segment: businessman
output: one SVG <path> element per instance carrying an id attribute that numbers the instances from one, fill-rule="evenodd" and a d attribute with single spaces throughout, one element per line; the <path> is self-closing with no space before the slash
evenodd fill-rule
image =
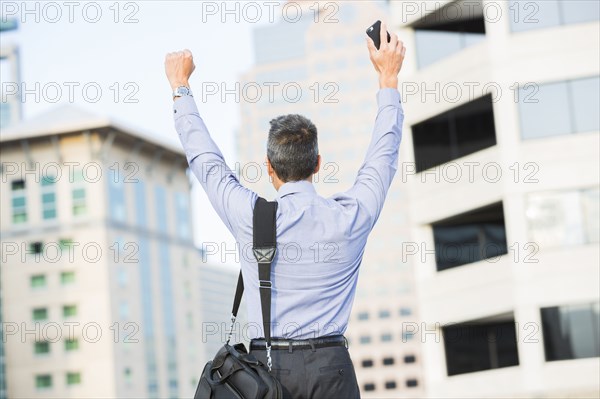
<path id="1" fill-rule="evenodd" d="M 352 307 L 359 270 L 368 236 L 378 219 L 397 167 L 403 117 L 398 88 L 398 76 L 405 54 L 405 47 L 394 33 L 387 43 L 386 26 L 381 26 L 381 46 L 378 50 L 370 38 L 366 39 L 370 58 L 378 76 L 380 88 L 376 95 L 378 110 L 370 145 L 352 188 L 327 198 L 319 196 L 312 183 L 313 174 L 318 173 L 321 163 L 315 125 L 307 118 L 296 114 L 279 116 L 271 120 L 267 143 L 267 171 L 277 192 L 278 211 L 276 216 L 277 246 L 291 250 L 278 250 L 272 265 L 272 316 L 271 320 L 273 373 L 282 383 L 285 398 L 356 398 L 360 395 L 355 373 L 344 336 Z M 185 50 L 167 54 L 165 61 L 166 74 L 173 90 L 175 126 L 191 169 L 201 184 L 216 211 L 242 248 L 252 242 L 253 207 L 259 195 L 241 185 L 233 171 L 229 168 L 203 121 L 192 94 L 188 80 L 195 68 L 191 51 Z M 265 364 L 266 358 L 258 284 L 257 266 L 251 257 L 242 254 L 241 261 L 247 303 L 251 353 Z"/>

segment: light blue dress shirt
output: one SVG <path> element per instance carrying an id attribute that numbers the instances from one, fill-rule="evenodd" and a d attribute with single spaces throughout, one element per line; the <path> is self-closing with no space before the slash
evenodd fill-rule
<path id="1" fill-rule="evenodd" d="M 272 266 L 272 337 L 303 339 L 326 335 L 343 334 L 346 330 L 354 298 L 359 271 L 367 239 L 381 212 L 387 192 L 397 169 L 403 118 L 403 113 L 398 90 L 385 87 L 377 92 L 378 111 L 371 141 L 364 161 L 351 188 L 327 198 L 318 195 L 312 183 L 306 181 L 288 182 L 280 187 L 276 199 L 278 206 L 276 221 L 278 249 Z M 248 310 L 248 324 L 241 328 L 244 339 L 263 337 L 257 265 L 252 254 L 252 226 L 253 208 L 258 195 L 241 185 L 235 174 L 226 164 L 221 152 L 212 139 L 192 97 L 182 97 L 174 102 L 175 125 L 191 169 L 203 187 L 216 211 L 238 242 Z"/>

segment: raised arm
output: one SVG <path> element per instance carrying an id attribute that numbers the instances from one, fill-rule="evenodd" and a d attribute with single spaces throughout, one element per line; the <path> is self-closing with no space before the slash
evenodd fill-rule
<path id="1" fill-rule="evenodd" d="M 257 196 L 254 192 L 242 186 L 233 172 L 227 165 L 221 152 L 216 144 L 212 139 L 200 115 L 193 97 L 188 95 L 180 97 L 174 97 L 174 107 L 173 107 L 175 126 L 182 144 L 191 170 L 201 184 L 214 208 L 232 234 L 237 238 L 237 230 L 241 225 L 251 223 L 252 208 Z M 192 55 L 188 49 L 181 52 L 167 54 L 165 61 L 165 70 L 173 91 L 181 86 L 189 88 L 189 77 L 195 68 Z"/>
<path id="2" fill-rule="evenodd" d="M 387 193 L 397 169 L 398 159 L 398 152 L 401 139 L 403 113 L 398 90 L 398 74 L 402 66 L 405 52 L 405 47 L 395 34 L 391 34 L 391 41 L 387 43 L 386 26 L 381 24 L 381 48 L 377 50 L 372 40 L 367 36 L 367 43 L 371 60 L 378 74 L 380 89 L 377 94 L 378 110 L 371 142 L 368 148 L 365 160 L 360 168 L 354 185 L 346 194 L 357 199 L 368 216 L 371 228 L 373 227 L 381 212 Z"/>

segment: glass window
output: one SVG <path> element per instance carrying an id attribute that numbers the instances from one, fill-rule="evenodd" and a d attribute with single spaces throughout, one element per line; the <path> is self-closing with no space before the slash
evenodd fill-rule
<path id="1" fill-rule="evenodd" d="M 45 375 L 36 375 L 35 379 L 36 387 L 36 388 L 41 389 L 51 388 L 52 386 L 52 376 L 48 374 L 43 374 Z"/>
<path id="2" fill-rule="evenodd" d="M 127 285 L 128 281 L 128 276 L 127 269 L 120 267 L 117 271 L 117 279 L 119 286 L 124 287 Z"/>
<path id="3" fill-rule="evenodd" d="M 406 382 L 406 387 L 414 387 L 418 386 L 418 381 L 415 379 L 407 379 Z"/>
<path id="4" fill-rule="evenodd" d="M 415 47 L 417 51 L 417 64 L 419 68 L 425 67 L 442 59 L 458 52 L 467 47 L 485 40 L 485 25 L 481 3 L 474 2 L 471 10 L 457 17 L 456 12 L 451 9 L 452 5 L 441 7 L 412 24 L 415 31 Z"/>
<path id="5" fill-rule="evenodd" d="M 35 275 L 31 276 L 30 280 L 30 284 L 31 288 L 42 288 L 46 286 L 46 276 L 42 274 L 38 275 Z"/>
<path id="6" fill-rule="evenodd" d="M 530 240 L 544 248 L 577 245 L 584 243 L 584 221 L 582 220 L 581 201 L 580 191 L 572 191 L 570 192 L 565 192 L 532 194 L 528 196 L 526 214 L 528 224 Z"/>
<path id="7" fill-rule="evenodd" d="M 77 309 L 76 305 L 66 305 L 64 306 L 63 307 L 63 317 L 67 318 L 68 317 L 72 317 L 77 315 Z"/>
<path id="8" fill-rule="evenodd" d="M 560 25 L 560 16 L 558 0 L 540 0 L 536 1 L 526 0 L 510 0 L 509 11 L 512 32 L 518 32 L 555 26 Z"/>
<path id="9" fill-rule="evenodd" d="M 518 97 L 521 129 L 521 136 L 525 139 L 554 136 L 582 132 L 599 131 L 600 125 L 597 110 L 600 105 L 600 77 L 591 77 L 569 81 L 546 83 L 539 85 L 524 85 L 519 90 L 519 99 Z"/>
<path id="10" fill-rule="evenodd" d="M 126 382 L 131 382 L 132 376 L 132 372 L 130 368 L 128 367 L 126 368 L 125 368 L 123 373 Z"/>
<path id="11" fill-rule="evenodd" d="M 541 313 L 545 355 L 547 361 L 587 358 L 600 356 L 600 320 L 599 315 L 600 303 L 596 302 L 590 304 L 572 305 L 542 308 Z"/>
<path id="12" fill-rule="evenodd" d="M 124 184 L 118 176 L 113 176 L 108 178 L 109 192 L 109 211 L 112 219 L 117 222 L 125 222 L 127 214 L 126 213 L 126 204 Z"/>
<path id="13" fill-rule="evenodd" d="M 138 179 L 137 183 L 134 183 L 135 205 L 135 210 L 136 222 L 138 226 L 143 227 L 147 227 L 147 212 L 146 191 L 145 184 L 142 180 Z"/>
<path id="14" fill-rule="evenodd" d="M 405 342 L 414 338 L 415 333 L 414 332 L 410 332 L 406 331 L 404 332 L 402 332 L 402 338 L 403 342 Z"/>
<path id="15" fill-rule="evenodd" d="M 164 233 L 168 232 L 167 210 L 166 199 L 166 192 L 164 188 L 158 185 L 155 189 L 155 197 L 156 215 L 157 227 L 159 231 Z"/>
<path id="16" fill-rule="evenodd" d="M 388 365 L 392 365 L 396 362 L 395 361 L 393 357 L 387 357 L 383 359 L 383 365 L 387 366 Z"/>
<path id="17" fill-rule="evenodd" d="M 129 306 L 127 302 L 121 302 L 119 305 L 119 316 L 122 320 L 126 320 L 129 316 Z"/>
<path id="18" fill-rule="evenodd" d="M 376 388 L 375 384 L 373 383 L 367 383 L 363 385 L 364 391 L 374 391 Z"/>
<path id="19" fill-rule="evenodd" d="M 63 271 L 65 272 L 61 272 L 60 278 L 61 280 L 61 284 L 66 285 L 71 284 L 75 282 L 75 272 L 71 271 Z"/>
<path id="20" fill-rule="evenodd" d="M 69 339 L 65 340 L 65 351 L 73 351 L 78 350 L 79 346 L 79 342 L 78 339 Z"/>
<path id="21" fill-rule="evenodd" d="M 567 134 L 571 132 L 571 124 L 569 116 L 569 104 L 568 87 L 566 81 L 539 85 L 525 85 L 519 89 L 519 96 L 518 100 L 519 106 L 521 129 L 521 134 L 524 139 L 529 139 L 541 137 L 546 137 Z"/>
<path id="22" fill-rule="evenodd" d="M 369 336 L 361 336 L 359 342 L 362 344 L 367 344 L 371 342 L 371 337 Z"/>
<path id="23" fill-rule="evenodd" d="M 359 313 L 358 314 L 358 320 L 367 320 L 369 319 L 369 315 L 368 312 L 361 312 Z"/>
<path id="24" fill-rule="evenodd" d="M 56 197 L 55 186 L 56 178 L 53 176 L 44 176 L 41 181 L 42 207 L 42 217 L 44 220 L 55 219 L 56 217 Z"/>
<path id="25" fill-rule="evenodd" d="M 562 13 L 562 20 L 564 24 L 570 24 L 594 21 L 598 21 L 600 14 L 600 2 L 593 0 L 592 1 L 586 0 L 563 0 L 559 2 Z"/>
<path id="26" fill-rule="evenodd" d="M 12 218 L 13 224 L 18 224 L 27 222 L 26 197 L 25 184 L 25 180 L 16 180 L 11 182 Z"/>
<path id="27" fill-rule="evenodd" d="M 23 180 L 16 180 L 11 182 L 11 187 L 13 191 L 20 190 L 24 190 L 25 188 L 25 181 Z"/>
<path id="28" fill-rule="evenodd" d="M 38 321 L 45 320 L 48 318 L 48 313 L 47 308 L 34 308 L 32 312 L 32 317 L 34 321 Z"/>
<path id="29" fill-rule="evenodd" d="M 87 181 L 84 175 L 83 169 L 75 169 L 72 178 L 73 179 L 69 181 L 72 183 L 81 183 L 85 181 Z"/>
<path id="30" fill-rule="evenodd" d="M 588 132 L 600 130 L 600 119 L 597 112 L 600 108 L 600 77 L 596 77 L 574 80 L 569 82 L 570 88 L 570 99 L 572 103 L 570 110 L 573 114 L 573 124 L 574 132 Z M 595 3 L 597 8 L 600 2 L 594 1 L 585 1 L 585 3 Z"/>
<path id="31" fill-rule="evenodd" d="M 81 383 L 81 374 L 78 372 L 68 372 L 66 375 L 66 384 L 69 385 L 77 385 Z"/>
<path id="32" fill-rule="evenodd" d="M 362 361 L 362 367 L 366 368 L 373 367 L 373 360 L 369 359 Z"/>
<path id="33" fill-rule="evenodd" d="M 442 328 L 446 359 L 447 375 L 451 376 L 479 371 L 519 365 L 515 325 L 514 318 L 506 321 L 480 322 L 472 322 L 456 324 L 451 326 L 446 326 Z"/>
<path id="34" fill-rule="evenodd" d="M 388 333 L 381 335 L 381 341 L 383 342 L 387 342 L 392 341 L 392 334 Z"/>
<path id="35" fill-rule="evenodd" d="M 83 170 L 75 170 L 72 182 L 73 182 L 72 197 L 72 212 L 74 216 L 83 215 L 87 212 L 86 202 L 86 194 L 85 183 L 86 181 L 83 175 Z"/>
<path id="36" fill-rule="evenodd" d="M 379 318 L 389 318 L 390 316 L 390 314 L 389 310 L 381 310 L 379 313 Z"/>
<path id="37" fill-rule="evenodd" d="M 158 393 L 158 385 L 156 382 L 152 382 L 148 384 L 148 392 L 154 396 Z"/>
<path id="38" fill-rule="evenodd" d="M 191 235 L 190 234 L 190 222 L 191 215 L 189 209 L 189 199 L 187 193 L 175 193 L 176 214 L 177 224 L 177 233 L 180 239 L 189 239 Z"/>
<path id="39" fill-rule="evenodd" d="M 395 381 L 386 381 L 385 386 L 386 389 L 395 389 L 397 386 Z"/>
<path id="40" fill-rule="evenodd" d="M 81 215 L 85 214 L 87 210 L 86 203 L 86 192 L 85 188 L 78 188 L 72 190 L 72 211 L 75 216 Z"/>
<path id="41" fill-rule="evenodd" d="M 400 315 L 403 316 L 410 316 L 412 313 L 410 308 L 401 308 L 400 311 Z"/>
<path id="42" fill-rule="evenodd" d="M 73 244 L 73 240 L 69 238 L 64 238 L 59 240 L 59 246 L 61 250 L 66 250 L 70 248 Z"/>
<path id="43" fill-rule="evenodd" d="M 416 170 L 419 172 L 496 145 L 496 139 L 492 95 L 487 95 L 456 107 L 412 126 L 413 145 Z"/>
<path id="44" fill-rule="evenodd" d="M 43 354 L 48 354 L 50 351 L 50 347 L 49 342 L 44 341 L 34 342 L 34 352 L 36 355 Z"/>
<path id="45" fill-rule="evenodd" d="M 405 356 L 404 357 L 404 363 L 415 363 L 416 361 L 416 357 L 413 355 L 407 355 Z"/>
<path id="46" fill-rule="evenodd" d="M 509 5 L 511 28 L 512 32 L 519 32 L 536 29 L 556 26 L 594 21 L 599 20 L 600 8 L 600 3 L 594 0 L 590 1 L 586 0 L 539 0 L 535 1 L 527 0 L 511 0 Z"/>
<path id="47" fill-rule="evenodd" d="M 415 30 L 415 46 L 417 50 L 417 64 L 419 68 L 423 68 L 453 54 L 461 51 L 462 37 L 461 33 L 436 31 Z"/>
<path id="48" fill-rule="evenodd" d="M 436 262 L 437 270 L 441 271 L 490 258 L 494 258 L 507 253 L 506 234 L 502 202 L 491 205 L 467 212 L 432 224 L 434 237 Z"/>
<path id="49" fill-rule="evenodd" d="M 32 254 L 38 254 L 42 253 L 43 249 L 43 242 L 38 242 L 31 242 L 29 245 L 29 253 Z"/>

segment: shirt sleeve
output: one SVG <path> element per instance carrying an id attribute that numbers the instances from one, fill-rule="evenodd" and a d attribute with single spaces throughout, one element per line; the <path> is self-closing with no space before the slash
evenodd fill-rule
<path id="1" fill-rule="evenodd" d="M 377 95 L 378 111 L 370 144 L 368 148 L 364 162 L 360 168 L 354 184 L 345 194 L 358 202 L 361 212 L 365 213 L 370 224 L 369 228 L 373 228 L 382 210 L 386 196 L 398 166 L 399 149 L 402 133 L 402 126 L 404 115 L 400 100 L 400 94 L 397 89 L 389 88 L 379 89 Z"/>
<path id="2" fill-rule="evenodd" d="M 220 150 L 211 137 L 200 115 L 193 97 L 189 96 L 183 96 L 175 101 L 173 106 L 175 127 L 182 145 L 191 170 L 198 180 L 205 191 L 212 205 L 221 219 L 237 240 L 239 227 L 251 220 L 252 209 L 257 198 L 257 194 L 241 185 L 234 172 L 228 167 Z"/>

